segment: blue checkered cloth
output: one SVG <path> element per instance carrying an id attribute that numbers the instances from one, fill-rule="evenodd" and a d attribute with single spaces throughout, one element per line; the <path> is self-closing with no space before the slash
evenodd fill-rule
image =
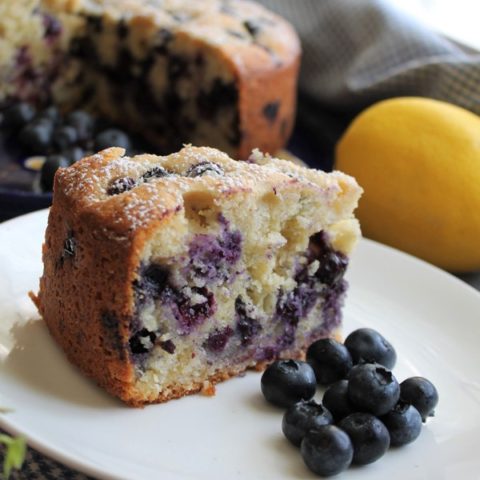
<path id="1" fill-rule="evenodd" d="M 301 36 L 304 52 L 300 84 L 299 121 L 305 133 L 311 131 L 317 140 L 323 134 L 323 144 L 332 146 L 352 117 L 365 107 L 381 99 L 397 96 L 424 96 L 443 100 L 462 106 L 480 115 L 480 54 L 445 38 L 441 35 L 428 29 L 407 15 L 397 10 L 386 0 L 260 0 L 264 5 L 286 17 L 294 24 Z M 23 469 L 12 474 L 11 480 L 88 480 L 88 476 L 72 471 L 30 448 Z M 475 277 L 472 282 L 480 289 L 480 281 Z"/>

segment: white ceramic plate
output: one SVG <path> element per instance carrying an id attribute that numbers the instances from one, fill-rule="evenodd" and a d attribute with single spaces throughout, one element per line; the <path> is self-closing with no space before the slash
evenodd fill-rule
<path id="1" fill-rule="evenodd" d="M 260 374 L 253 372 L 220 385 L 214 398 L 197 395 L 137 410 L 126 407 L 97 388 L 66 362 L 62 353 L 52 341 L 26 295 L 28 290 L 36 290 L 41 269 L 40 253 L 47 212 L 41 211 L 0 225 L 0 406 L 15 408 L 13 413 L 0 415 L 0 425 L 11 432 L 24 434 L 32 446 L 74 468 L 104 479 L 203 479 L 207 480 L 260 479 L 268 480 L 316 478 L 305 467 L 298 452 L 283 437 L 281 431 L 282 412 L 266 404 L 260 392 Z M 457 279 L 411 257 L 369 241 L 362 241 L 353 259 L 348 275 L 351 286 L 345 312 L 345 333 L 361 326 L 375 327 L 394 343 L 399 358 L 395 373 L 400 380 L 413 375 L 424 375 L 435 383 L 440 393 L 437 416 L 428 422 L 418 440 L 407 447 L 389 451 L 383 459 L 367 467 L 349 469 L 342 478 L 375 480 L 414 479 L 479 479 L 480 457 L 477 452 L 480 435 L 480 294 Z"/>

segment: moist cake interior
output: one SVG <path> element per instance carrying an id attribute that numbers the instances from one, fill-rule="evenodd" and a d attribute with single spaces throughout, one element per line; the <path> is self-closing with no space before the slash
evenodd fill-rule
<path id="1" fill-rule="evenodd" d="M 193 190 L 183 193 L 184 214 L 178 214 L 146 244 L 133 286 L 135 299 L 135 314 L 132 321 L 129 345 L 138 380 L 137 386 L 143 393 L 168 395 L 178 388 L 190 388 L 200 378 L 215 378 L 217 372 L 237 373 L 257 364 L 279 357 L 298 356 L 298 352 L 318 338 L 332 335 L 339 326 L 346 287 L 344 275 L 349 260 L 331 242 L 337 240 L 345 250 L 354 239 L 348 235 L 348 229 L 356 225 L 355 221 L 346 221 L 331 231 L 311 231 L 310 217 L 319 215 L 311 210 L 319 205 L 297 190 L 285 190 L 280 196 L 273 192 L 265 194 L 260 198 L 250 192 L 223 200 L 221 209 L 210 192 Z M 213 162 L 192 166 L 185 176 L 223 175 L 222 167 Z M 139 182 L 130 178 L 118 178 L 108 192 L 114 196 L 139 187 Z M 142 176 L 140 183 L 147 183 L 158 177 L 171 175 L 161 166 Z"/>

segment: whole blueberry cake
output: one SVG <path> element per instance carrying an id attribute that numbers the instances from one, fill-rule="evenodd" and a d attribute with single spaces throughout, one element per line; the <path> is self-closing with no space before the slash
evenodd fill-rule
<path id="1" fill-rule="evenodd" d="M 67 112 L 77 108 L 90 108 L 117 124 L 139 132 L 163 152 L 171 154 L 187 142 L 199 145 L 211 145 L 226 151 L 235 158 L 245 159 L 254 147 L 273 153 L 286 144 L 293 124 L 297 77 L 300 53 L 299 41 L 291 26 L 284 20 L 255 3 L 241 0 L 1 0 L 0 5 L 0 104 L 16 99 L 43 104 L 54 103 Z"/>
<path id="2" fill-rule="evenodd" d="M 110 148 L 57 172 L 43 253 L 44 271 L 35 301 L 53 337 L 62 346 L 70 360 L 110 392 L 132 406 L 164 401 L 199 391 L 229 377 L 281 357 L 300 358 L 311 343 L 319 338 L 338 335 L 346 286 L 344 276 L 350 252 L 359 237 L 359 226 L 353 215 L 361 190 L 353 178 L 339 172 L 328 174 L 254 152 L 247 162 L 236 162 L 217 149 L 187 146 L 177 153 L 163 157 L 148 155 L 126 157 L 122 149 Z"/>

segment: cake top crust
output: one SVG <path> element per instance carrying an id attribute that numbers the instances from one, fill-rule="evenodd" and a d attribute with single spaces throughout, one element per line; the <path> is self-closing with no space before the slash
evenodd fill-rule
<path id="1" fill-rule="evenodd" d="M 307 168 L 254 151 L 248 162 L 234 161 L 221 151 L 212 148 L 185 146 L 181 151 L 167 156 L 143 155 L 128 157 L 123 149 L 113 147 L 86 158 L 67 168 L 59 169 L 55 178 L 54 196 L 62 197 L 75 216 L 83 214 L 101 216 L 107 228 L 125 234 L 148 226 L 153 222 L 158 222 L 184 208 L 184 195 L 192 193 L 209 195 L 213 198 L 228 197 L 239 193 L 254 192 L 258 195 L 272 194 L 280 199 L 284 189 L 292 189 L 307 193 L 327 204 L 339 215 L 351 216 L 362 190 L 353 178 L 340 172 L 327 173 Z"/>

